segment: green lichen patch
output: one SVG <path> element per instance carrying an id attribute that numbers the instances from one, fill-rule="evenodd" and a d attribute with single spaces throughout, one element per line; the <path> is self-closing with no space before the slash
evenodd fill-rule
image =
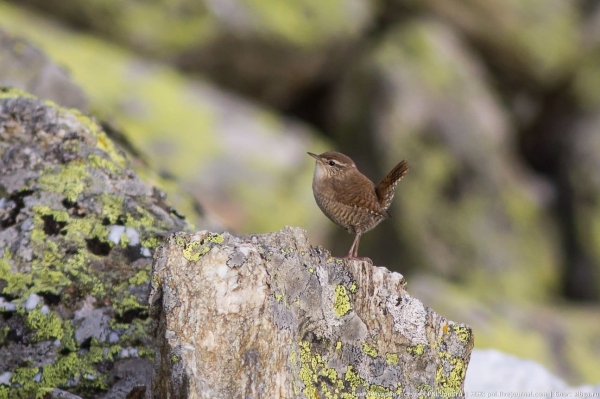
<path id="1" fill-rule="evenodd" d="M 79 195 L 85 191 L 86 184 L 89 184 L 90 175 L 85 164 L 81 161 L 68 164 L 63 167 L 47 167 L 42 173 L 38 181 L 39 186 L 42 191 L 52 192 L 64 195 L 66 199 L 72 202 L 77 201 Z"/>
<path id="2" fill-rule="evenodd" d="M 64 335 L 64 331 L 61 319 L 52 313 L 44 314 L 39 309 L 35 309 L 26 313 L 24 318 L 26 326 L 32 331 L 34 332 L 34 338 L 32 342 L 38 342 L 54 338 L 57 339 L 62 339 Z M 21 315 L 23 312 L 21 309 L 20 311 Z"/>
<path id="3" fill-rule="evenodd" d="M 334 309 L 337 315 L 341 317 L 348 313 L 352 308 L 350 300 L 346 287 L 342 285 L 337 285 L 335 289 L 334 304 Z"/>

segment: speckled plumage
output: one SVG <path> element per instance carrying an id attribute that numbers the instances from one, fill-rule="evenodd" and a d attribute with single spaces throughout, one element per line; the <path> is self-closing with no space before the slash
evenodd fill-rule
<path id="1" fill-rule="evenodd" d="M 377 186 L 357 169 L 353 161 L 345 155 L 337 152 L 327 152 L 319 155 L 308 153 L 316 159 L 316 165 L 313 180 L 313 194 L 318 205 L 325 215 L 335 223 L 349 232 L 357 235 L 348 255 L 349 258 L 356 258 L 360 236 L 375 227 L 383 220 L 390 217 L 388 209 L 393 199 L 397 183 L 408 171 L 408 163 L 404 160 L 397 165 Z"/>

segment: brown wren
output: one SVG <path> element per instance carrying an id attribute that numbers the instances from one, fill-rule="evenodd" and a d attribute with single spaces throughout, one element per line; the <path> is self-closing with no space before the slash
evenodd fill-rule
<path id="1" fill-rule="evenodd" d="M 308 154 L 316 159 L 316 165 L 314 173 L 312 186 L 315 199 L 319 207 L 326 216 L 335 223 L 349 232 L 355 234 L 355 238 L 346 258 L 353 259 L 357 258 L 360 238 L 362 234 L 372 229 L 385 219 L 391 217 L 388 211 L 394 196 L 397 184 L 408 171 L 409 167 L 407 161 L 403 160 L 390 171 L 387 175 L 377 186 L 359 171 L 351 158 L 338 152 L 330 151 L 319 155 L 308 152 Z"/>

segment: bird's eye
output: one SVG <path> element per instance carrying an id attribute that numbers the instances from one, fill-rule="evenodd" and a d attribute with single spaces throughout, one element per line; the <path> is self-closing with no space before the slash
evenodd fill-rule
<path id="1" fill-rule="evenodd" d="M 329 165 L 331 166 L 335 166 L 335 161 L 331 160 L 330 162 L 329 160 Z"/>

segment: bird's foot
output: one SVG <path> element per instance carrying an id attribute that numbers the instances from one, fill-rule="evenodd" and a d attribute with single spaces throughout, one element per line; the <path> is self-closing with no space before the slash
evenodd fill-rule
<path id="1" fill-rule="evenodd" d="M 349 260 L 356 260 L 371 263 L 369 264 L 373 264 L 373 262 L 370 258 L 366 257 L 358 257 L 350 255 L 348 255 L 340 259 Z"/>

